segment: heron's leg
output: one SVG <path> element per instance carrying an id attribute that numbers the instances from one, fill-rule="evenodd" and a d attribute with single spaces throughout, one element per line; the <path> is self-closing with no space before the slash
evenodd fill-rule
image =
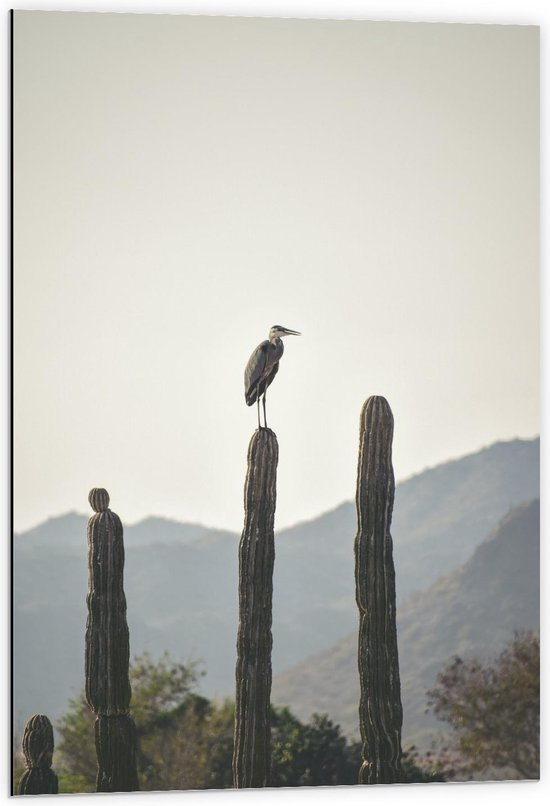
<path id="1" fill-rule="evenodd" d="M 266 391 L 264 391 L 263 398 L 263 403 L 264 419 L 264 423 L 267 430 L 266 410 Z"/>
<path id="2" fill-rule="evenodd" d="M 258 429 L 261 429 L 260 418 L 260 399 L 258 395 L 257 397 L 257 405 L 258 425 Z"/>

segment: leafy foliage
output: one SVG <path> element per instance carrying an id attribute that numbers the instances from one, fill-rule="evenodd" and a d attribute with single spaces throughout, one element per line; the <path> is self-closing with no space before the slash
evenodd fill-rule
<path id="1" fill-rule="evenodd" d="M 455 743 L 439 752 L 438 764 L 449 778 L 460 779 L 478 777 L 512 777 L 535 779 L 539 778 L 540 688 L 539 658 L 540 654 L 539 636 L 531 632 L 518 633 L 493 664 L 485 666 L 477 659 L 466 661 L 457 656 L 438 676 L 436 686 L 428 692 L 430 706 L 437 715 L 453 727 L 455 735 Z"/>
<path id="2" fill-rule="evenodd" d="M 189 783 L 185 788 L 195 788 L 196 781 L 197 751 L 182 753 L 176 764 L 173 757 L 180 744 L 181 723 L 185 723 L 190 741 L 202 710 L 209 703 L 192 692 L 200 675 L 195 664 L 185 665 L 172 661 L 167 652 L 156 662 L 145 652 L 130 665 L 130 680 L 132 688 L 131 710 L 136 723 L 138 743 L 138 763 L 141 785 L 143 789 L 178 789 L 177 782 L 183 774 Z M 71 701 L 69 709 L 56 726 L 61 737 L 58 747 L 61 762 L 59 766 L 60 792 L 94 792 L 97 769 L 93 727 L 96 715 L 90 710 L 83 691 L 78 698 Z"/>
<path id="3" fill-rule="evenodd" d="M 445 782 L 447 778 L 442 769 L 438 759 L 434 758 L 430 752 L 421 757 L 415 745 L 412 745 L 404 751 L 401 760 L 401 768 L 402 776 L 401 783 L 426 783 Z"/>
<path id="4" fill-rule="evenodd" d="M 223 789 L 233 787 L 232 766 L 234 731 L 234 704 L 230 701 L 215 703 L 195 693 L 199 674 L 195 665 L 175 663 L 166 652 L 157 662 L 147 653 L 137 658 L 129 668 L 132 691 L 132 708 L 138 735 L 138 769 L 141 790 Z M 326 715 L 314 714 L 309 723 L 303 723 L 285 707 L 272 709 L 272 769 L 270 785 L 281 787 L 356 784 L 361 761 L 360 743 L 348 743 L 340 728 Z M 61 739 L 56 749 L 55 768 L 59 776 L 60 792 L 95 792 L 96 760 L 93 733 L 94 717 L 83 694 L 71 702 L 69 709 L 57 726 Z M 404 755 L 403 766 L 406 781 L 435 780 L 415 766 L 414 758 Z"/>
<path id="5" fill-rule="evenodd" d="M 360 764 L 360 749 L 358 745 L 349 745 L 339 726 L 334 724 L 327 715 L 314 714 L 310 723 L 304 724 L 293 715 L 287 707 L 272 709 L 272 767 L 271 786 L 305 786 L 345 784 L 356 784 Z"/>

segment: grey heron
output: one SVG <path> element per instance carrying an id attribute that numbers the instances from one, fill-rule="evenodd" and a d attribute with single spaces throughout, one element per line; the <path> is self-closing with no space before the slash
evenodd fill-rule
<path id="1" fill-rule="evenodd" d="M 264 422 L 267 429 L 266 412 L 266 390 L 273 380 L 279 368 L 279 362 L 284 350 L 282 337 L 289 335 L 302 335 L 298 332 L 275 324 L 270 330 L 268 339 L 260 343 L 250 357 L 245 370 L 245 399 L 248 407 L 257 402 L 258 410 L 258 428 L 262 427 L 260 423 L 260 398 L 263 399 Z"/>

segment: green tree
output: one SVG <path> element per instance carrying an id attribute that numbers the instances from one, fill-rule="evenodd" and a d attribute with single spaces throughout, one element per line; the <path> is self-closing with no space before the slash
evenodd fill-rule
<path id="1" fill-rule="evenodd" d="M 176 730 L 176 723 L 181 720 L 181 715 L 186 712 L 190 730 L 195 724 L 193 692 L 200 674 L 195 663 L 186 665 L 172 661 L 167 652 L 155 662 L 147 652 L 135 659 L 130 668 L 130 680 L 132 688 L 132 713 L 136 721 L 138 740 L 138 763 L 142 789 L 165 789 L 171 787 L 160 785 L 166 780 L 171 783 L 174 777 L 166 772 L 167 763 L 162 757 L 162 746 Z M 83 691 L 79 697 L 70 701 L 69 709 L 56 726 L 61 738 L 56 749 L 60 787 L 60 792 L 94 792 L 97 769 L 93 727 L 96 716 L 90 710 Z"/>
<path id="2" fill-rule="evenodd" d="M 272 769 L 270 785 L 275 786 L 307 786 L 357 783 L 360 760 L 360 753 L 355 745 L 348 745 L 346 738 L 342 735 L 340 727 L 332 722 L 327 715 L 314 714 L 310 722 L 306 724 L 301 722 L 286 708 L 272 708 Z"/>
<path id="3" fill-rule="evenodd" d="M 95 716 L 88 706 L 84 691 L 78 697 L 69 701 L 69 709 L 56 726 L 61 738 L 55 747 L 54 756 L 59 782 L 59 792 L 94 792 L 97 772 L 97 763 L 94 739 L 94 726 Z"/>
<path id="4" fill-rule="evenodd" d="M 403 752 L 401 760 L 401 783 L 424 783 L 445 782 L 447 779 L 437 758 L 435 758 L 431 752 L 421 755 L 415 745 L 413 745 Z"/>
<path id="5" fill-rule="evenodd" d="M 131 663 L 132 706 L 138 737 L 138 769 L 141 790 L 225 789 L 233 787 L 232 764 L 234 733 L 234 703 L 230 700 L 220 703 L 210 701 L 195 692 L 199 674 L 194 664 L 185 665 L 174 662 L 167 653 L 156 662 L 146 653 Z M 304 724 L 285 707 L 272 707 L 272 755 L 271 786 L 306 786 L 356 784 L 361 763 L 361 743 L 350 743 L 328 716 L 315 714 Z M 96 758 L 93 734 L 94 717 L 83 695 L 71 702 L 69 710 L 56 726 L 61 738 L 56 747 L 55 764 L 60 783 L 60 792 L 95 792 Z M 433 780 L 414 765 L 414 760 L 404 756 L 403 768 L 408 781 Z"/>
<path id="6" fill-rule="evenodd" d="M 429 705 L 437 716 L 452 725 L 454 736 L 450 746 L 439 751 L 438 763 L 449 778 L 460 779 L 478 777 L 511 777 L 534 779 L 539 777 L 540 760 L 539 751 L 540 717 L 540 674 L 539 667 L 540 647 L 538 634 L 531 632 L 518 633 L 493 664 L 484 665 L 477 659 L 465 661 L 458 656 L 438 675 L 436 686 L 428 692 Z"/>

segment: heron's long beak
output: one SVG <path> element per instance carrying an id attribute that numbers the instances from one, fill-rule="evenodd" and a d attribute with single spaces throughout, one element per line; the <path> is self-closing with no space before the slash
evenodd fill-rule
<path id="1" fill-rule="evenodd" d="M 284 335 L 302 335 L 300 332 L 286 328 L 282 328 L 283 331 L 284 329 Z"/>

